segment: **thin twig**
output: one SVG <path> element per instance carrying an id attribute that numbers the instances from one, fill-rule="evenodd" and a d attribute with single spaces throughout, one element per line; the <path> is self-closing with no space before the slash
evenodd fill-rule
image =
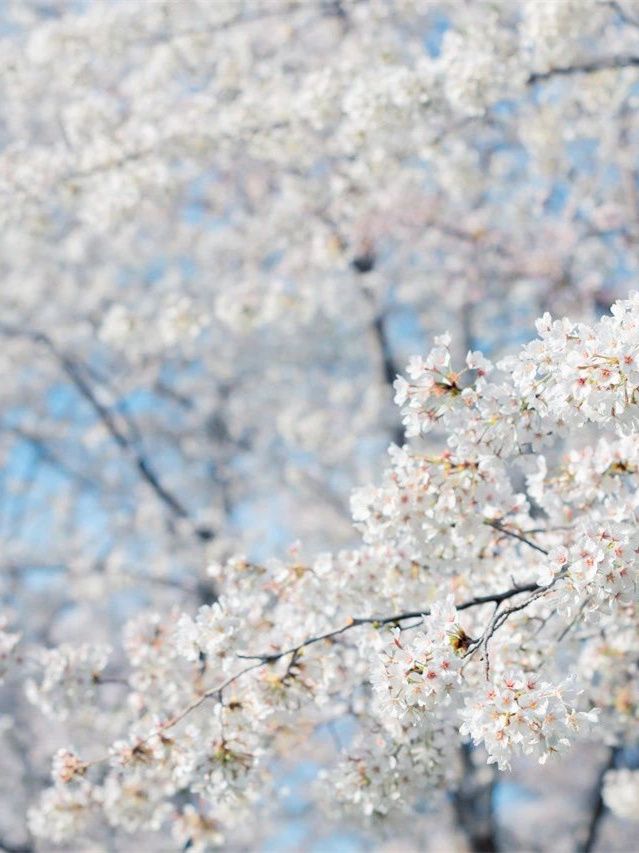
<path id="1" fill-rule="evenodd" d="M 349 622 L 339 628 L 306 639 L 298 645 L 276 652 L 250 655 L 238 654 L 239 658 L 243 659 L 260 661 L 264 663 L 272 663 L 289 654 L 297 654 L 304 648 L 322 641 L 332 639 L 354 628 L 366 625 L 382 626 L 389 624 L 398 624 L 405 620 L 423 617 L 430 615 L 430 610 L 426 608 L 415 611 L 407 611 L 390 616 L 354 618 Z M 522 593 L 547 591 L 550 587 L 531 582 L 520 586 L 514 587 L 502 592 L 478 596 L 456 605 L 456 610 L 461 611 L 489 603 L 499 604 Z M 557 575 L 557 580 L 563 575 Z"/>
<path id="2" fill-rule="evenodd" d="M 568 66 L 562 66 L 549 69 L 543 72 L 532 72 L 527 79 L 526 84 L 531 86 L 540 82 L 544 82 L 559 76 L 570 76 L 578 74 L 591 73 L 612 69 L 620 69 L 639 66 L 639 57 L 631 56 L 612 56 L 586 61 Z"/>
<path id="3" fill-rule="evenodd" d="M 286 675 L 290 674 L 291 666 L 298 658 L 301 651 L 307 647 L 339 636 L 352 629 L 366 625 L 373 625 L 377 627 L 387 624 L 398 624 L 405 620 L 430 615 L 430 610 L 426 608 L 422 610 L 399 613 L 394 616 L 355 618 L 339 628 L 306 639 L 295 646 L 276 652 L 259 655 L 247 655 L 237 654 L 237 658 L 254 661 L 221 683 L 204 691 L 183 709 L 159 725 L 157 729 L 141 741 L 143 743 L 175 726 L 193 711 L 200 707 L 205 701 L 215 696 L 221 699 L 224 690 L 247 673 L 275 662 L 288 655 L 292 656 Z M 542 587 L 534 582 L 501 592 L 475 597 L 455 606 L 460 611 L 492 602 L 497 604 L 526 592 L 533 592 L 537 593 L 521 605 L 505 611 L 499 616 L 505 616 L 528 605 L 537 595 L 547 591 L 553 585 Z M 92 766 L 103 762 L 109 758 L 105 757 L 89 762 Z M 561 573 L 553 580 L 553 584 L 562 577 Z"/>
<path id="4" fill-rule="evenodd" d="M 512 538 L 516 539 L 542 554 L 547 556 L 549 552 L 517 531 L 513 531 L 507 528 L 503 527 L 501 521 L 495 520 L 486 520 L 486 524 L 492 527 L 496 530 Z"/>

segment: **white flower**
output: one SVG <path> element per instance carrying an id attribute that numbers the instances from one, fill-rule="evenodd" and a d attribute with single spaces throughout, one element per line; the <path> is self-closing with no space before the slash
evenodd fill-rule
<path id="1" fill-rule="evenodd" d="M 493 368 L 492 362 L 485 357 L 481 352 L 477 351 L 471 352 L 469 351 L 466 358 L 467 367 L 478 372 L 481 377 L 489 374 Z"/>

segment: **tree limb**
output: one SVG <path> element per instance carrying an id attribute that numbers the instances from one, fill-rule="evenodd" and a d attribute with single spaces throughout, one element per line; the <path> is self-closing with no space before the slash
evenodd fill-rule
<path id="1" fill-rule="evenodd" d="M 586 61 L 568 66 L 563 66 L 551 68 L 543 72 L 532 72 L 527 79 L 526 85 L 531 86 L 541 82 L 547 81 L 556 77 L 593 73 L 605 70 L 629 68 L 639 66 L 639 57 L 631 56 L 612 56 Z"/>
<path id="2" fill-rule="evenodd" d="M 58 363 L 80 394 L 91 407 L 118 447 L 131 458 L 142 479 L 162 503 L 173 515 L 182 520 L 192 521 L 194 533 L 198 539 L 205 542 L 211 540 L 216 536 L 211 528 L 195 525 L 188 510 L 176 496 L 163 485 L 159 477 L 145 456 L 138 450 L 125 432 L 120 427 L 108 408 L 100 402 L 76 362 L 60 351 L 49 336 L 41 332 L 19 329 L 0 323 L 0 332 L 10 337 L 28 339 L 45 347 Z"/>
<path id="3" fill-rule="evenodd" d="M 495 520 L 487 520 L 485 523 L 492 527 L 496 530 L 506 535 L 516 539 L 532 548 L 542 554 L 546 556 L 550 552 L 527 538 L 519 532 L 513 531 L 503 527 L 501 521 Z"/>
<path id="4" fill-rule="evenodd" d="M 577 843 L 576 848 L 577 853 L 590 853 L 594 850 L 602 820 L 605 813 L 605 805 L 603 799 L 603 786 L 606 773 L 615 766 L 616 760 L 621 751 L 620 747 L 611 747 L 607 759 L 600 768 L 592 794 L 592 801 L 590 818 L 581 840 Z"/>
<path id="5" fill-rule="evenodd" d="M 304 648 L 324 640 L 328 640 L 340 635 L 354 628 L 366 625 L 382 626 L 388 624 L 398 624 L 405 620 L 419 618 L 430 615 L 428 607 L 420 610 L 402 612 L 391 616 L 354 618 L 349 622 L 341 627 L 322 634 L 308 638 L 296 646 L 276 652 L 256 655 L 238 655 L 241 659 L 256 660 L 265 663 L 272 663 L 289 654 L 296 654 Z M 456 605 L 456 610 L 461 611 L 489 603 L 500 603 L 513 597 L 526 592 L 543 592 L 547 589 L 534 582 L 512 588 L 502 592 L 478 596 Z"/>

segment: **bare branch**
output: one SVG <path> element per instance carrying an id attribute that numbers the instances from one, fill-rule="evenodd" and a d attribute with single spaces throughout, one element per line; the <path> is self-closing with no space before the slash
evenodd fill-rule
<path id="1" fill-rule="evenodd" d="M 131 458 L 142 479 L 150 488 L 156 496 L 173 515 L 183 520 L 192 521 L 190 513 L 178 498 L 164 486 L 148 460 L 134 445 L 127 434 L 122 430 L 109 409 L 100 402 L 77 363 L 60 351 L 49 336 L 41 332 L 17 329 L 5 324 L 0 324 L 0 332 L 10 337 L 28 339 L 45 347 L 53 356 L 81 395 L 90 405 L 118 447 Z M 212 529 L 193 524 L 193 530 L 197 538 L 203 541 L 210 541 L 215 535 Z"/>
<path id="2" fill-rule="evenodd" d="M 605 813 L 605 805 L 603 799 L 603 786 L 606 773 L 615 766 L 617 758 L 621 751 L 620 747 L 613 747 L 609 749 L 607 759 L 601 767 L 596 780 L 592 795 L 592 804 L 590 818 L 582 839 L 577 843 L 576 848 L 577 853 L 591 853 L 595 846 L 597 839 L 602 819 Z"/>
<path id="3" fill-rule="evenodd" d="M 550 553 L 545 549 L 532 541 L 522 534 L 516 531 L 509 530 L 508 528 L 503 527 L 500 521 L 487 520 L 485 523 L 492 527 L 496 530 L 506 535 L 516 539 L 546 556 Z"/>
<path id="4" fill-rule="evenodd" d="M 16 844 L 8 842 L 4 838 L 0 838 L 0 853 L 33 853 L 34 847 L 29 843 Z"/>
<path id="5" fill-rule="evenodd" d="M 639 66 L 639 57 L 629 56 L 615 56 L 611 57 L 605 57 L 598 59 L 586 61 L 568 66 L 562 66 L 549 69 L 543 72 L 534 72 L 530 74 L 526 82 L 528 86 L 547 81 L 557 77 L 581 74 L 596 73 L 600 71 L 612 69 L 621 69 Z"/>
<path id="6" fill-rule="evenodd" d="M 621 3 L 616 0 L 612 0 L 607 5 L 614 11 L 622 22 L 630 26 L 639 27 L 639 20 L 638 20 L 627 13 L 626 10 L 622 7 Z"/>

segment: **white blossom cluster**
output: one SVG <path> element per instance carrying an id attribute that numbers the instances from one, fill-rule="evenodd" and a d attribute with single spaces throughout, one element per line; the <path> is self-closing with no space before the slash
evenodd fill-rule
<path id="1" fill-rule="evenodd" d="M 354 515 L 365 536 L 362 548 L 305 561 L 296 547 L 287 560 L 258 564 L 238 556 L 209 570 L 219 589 L 218 600 L 194 613 L 151 614 L 132 620 L 125 634 L 127 707 L 119 718 L 122 736 L 105 745 L 107 759 L 89 745 L 86 755 L 63 747 L 53 759 L 54 786 L 31 811 L 31 832 L 60 841 L 88 833 L 101 821 L 126 832 L 157 831 L 169 823 L 174 837 L 205 850 L 244 833 L 276 790 L 273 765 L 325 727 L 350 717 L 354 728 L 334 762 L 326 761 L 316 787 L 318 802 L 364 820 L 388 820 L 457 783 L 462 772 L 455 753 L 466 738 L 485 748 L 488 762 L 506 771 L 518 755 L 535 756 L 542 764 L 587 737 L 621 745 L 636 734 L 637 541 L 635 532 L 637 401 L 633 387 L 639 295 L 634 294 L 594 327 L 541 320 L 539 338 L 495 371 L 477 354 L 468 355 L 466 384 L 452 367 L 446 338 L 424 359 L 410 362 L 410 382 L 398 381 L 398 394 L 419 428 L 447 433 L 446 450 L 428 455 L 407 446 L 393 449 L 384 485 L 355 495 Z M 46 714 L 65 712 L 100 699 L 95 693 L 108 658 L 103 650 L 60 647 L 40 653 L 44 673 L 26 686 L 28 694 Z M 630 814 L 635 771 L 611 771 L 606 778 L 604 799 L 618 814 Z M 565 453 L 565 443 L 592 424 L 592 443 Z M 514 490 L 524 468 L 535 482 L 529 498 Z M 586 376 L 592 396 L 588 409 L 573 372 Z M 601 374 L 599 360 L 614 360 L 620 380 Z M 174 808 L 179 791 L 193 797 L 182 810 Z M 545 512 L 533 516 L 533 493 Z M 563 675 L 566 660 L 574 662 L 570 680 Z"/>
<path id="2" fill-rule="evenodd" d="M 566 701 L 564 687 L 537 681 L 536 675 L 529 675 L 521 671 L 506 671 L 488 687 L 480 698 L 469 701 L 462 714 L 464 721 L 460 732 L 470 735 L 475 743 L 483 742 L 487 748 L 489 762 L 496 762 L 500 769 L 508 768 L 511 757 L 520 749 L 526 755 L 533 754 L 538 755 L 540 763 L 544 763 L 549 757 L 570 747 L 572 738 L 589 723 L 597 720 L 596 712 L 576 712 Z"/>
<path id="3" fill-rule="evenodd" d="M 393 737 L 380 730 L 365 731 L 349 748 L 348 753 L 336 767 L 320 772 L 317 788 L 320 801 L 330 811 L 336 800 L 347 815 L 369 819 L 387 819 L 395 813 L 405 817 L 424 795 L 421 782 L 426 775 L 431 783 L 429 793 L 432 797 L 436 788 L 441 787 L 442 791 L 452 782 L 459 771 L 458 761 L 453 744 L 453 727 L 440 716 L 435 716 L 434 725 L 408 725 L 397 730 L 401 739 L 398 746 L 398 734 Z"/>
<path id="4" fill-rule="evenodd" d="M 384 719 L 388 716 L 411 720 L 420 719 L 425 711 L 431 711 L 452 701 L 450 695 L 461 682 L 461 661 L 455 656 L 454 647 L 464 651 L 465 639 L 464 631 L 455 623 L 457 615 L 451 595 L 446 602 L 431 605 L 430 614 L 425 620 L 425 629 L 410 636 L 410 640 L 403 642 L 399 627 L 393 629 L 390 638 L 379 652 L 379 671 L 372 676 L 372 683 L 378 697 L 380 717 Z"/>

